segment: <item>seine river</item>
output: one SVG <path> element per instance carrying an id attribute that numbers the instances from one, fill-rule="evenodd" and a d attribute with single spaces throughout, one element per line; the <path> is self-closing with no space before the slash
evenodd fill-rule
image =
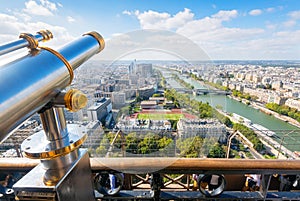
<path id="1" fill-rule="evenodd" d="M 284 135 L 294 130 L 299 130 L 291 135 L 286 135 L 283 140 L 283 145 L 290 149 L 294 151 L 296 150 L 300 151 L 300 137 L 299 128 L 292 125 L 276 118 L 274 116 L 268 115 L 260 111 L 228 97 L 224 95 L 213 95 L 207 94 L 209 95 L 201 95 L 195 96 L 191 95 L 190 97 L 203 102 L 208 102 L 211 106 L 216 107 L 216 106 L 221 107 L 223 111 L 230 113 L 235 113 L 249 119 L 254 123 L 259 124 L 270 130 L 274 131 L 276 134 L 275 140 L 280 142 Z M 190 78 L 184 77 L 178 74 L 180 78 L 191 84 L 196 88 L 206 88 L 196 81 Z M 181 87 L 178 83 L 171 79 L 167 79 L 167 81 L 172 87 L 176 87 L 180 88 Z M 167 75 L 171 72 L 162 71 L 163 75 Z"/>

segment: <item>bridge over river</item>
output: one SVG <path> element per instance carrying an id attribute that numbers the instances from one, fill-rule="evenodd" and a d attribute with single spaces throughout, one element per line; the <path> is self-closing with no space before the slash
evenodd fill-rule
<path id="1" fill-rule="evenodd" d="M 178 88 L 174 87 L 173 87 L 176 91 L 181 92 L 197 95 L 204 95 L 208 94 L 221 95 L 230 95 L 231 93 L 230 91 L 226 91 L 215 89 L 206 89 L 202 88 L 198 89 L 193 89 L 193 90 L 185 88 L 177 87 Z"/>

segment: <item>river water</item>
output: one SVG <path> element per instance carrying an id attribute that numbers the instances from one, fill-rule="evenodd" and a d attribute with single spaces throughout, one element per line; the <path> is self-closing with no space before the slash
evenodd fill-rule
<path id="1" fill-rule="evenodd" d="M 240 102 L 230 98 L 224 95 L 213 95 L 209 94 L 207 95 L 199 95 L 195 96 L 191 95 L 191 98 L 204 102 L 208 102 L 211 106 L 215 107 L 217 106 L 222 108 L 222 110 L 228 113 L 235 113 L 249 119 L 254 123 L 259 124 L 270 130 L 274 131 L 276 133 L 275 140 L 279 142 L 283 141 L 283 145 L 293 151 L 300 151 L 300 137 L 299 128 L 276 118 L 274 116 L 268 115 L 250 106 L 248 106 Z M 183 76 L 178 74 L 180 78 L 193 85 L 196 89 L 205 88 L 207 87 L 201 85 L 201 84 L 193 79 L 189 78 Z M 167 79 L 168 84 L 170 82 L 171 86 L 179 88 L 183 86 L 181 86 L 173 80 Z M 162 71 L 163 75 L 171 73 L 166 71 Z M 292 134 L 288 135 L 286 134 L 292 132 Z M 294 132 L 291 130 L 299 130 Z"/>

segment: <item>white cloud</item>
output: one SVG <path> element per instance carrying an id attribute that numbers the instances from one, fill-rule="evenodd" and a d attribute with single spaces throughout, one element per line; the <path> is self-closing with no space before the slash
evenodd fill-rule
<path id="1" fill-rule="evenodd" d="M 53 24 L 49 23 L 48 18 L 38 17 L 41 16 L 52 16 L 57 13 L 57 9 L 63 5 L 54 4 L 49 1 L 45 0 L 37 1 L 39 0 L 26 0 L 25 4 L 23 4 L 23 8 L 7 9 L 5 14 L 0 11 L 0 44 L 5 44 L 11 41 L 15 41 L 19 39 L 20 33 L 30 33 L 34 35 L 38 31 L 46 29 L 50 30 L 53 34 L 53 39 L 44 43 L 43 41 L 39 44 L 51 47 L 56 49 L 66 44 L 75 39 L 75 37 L 65 27 L 56 25 L 56 23 Z M 76 20 L 74 18 L 65 16 L 65 17 L 60 19 L 67 21 L 67 20 L 72 21 Z M 20 50 L 26 52 L 28 50 Z"/>
<path id="2" fill-rule="evenodd" d="M 112 37 L 117 37 L 124 34 L 125 33 L 114 33 L 113 32 Z"/>
<path id="3" fill-rule="evenodd" d="M 275 10 L 275 8 L 271 7 L 269 8 L 267 8 L 266 11 L 269 12 L 274 12 Z"/>
<path id="4" fill-rule="evenodd" d="M 56 4 L 51 2 L 47 0 L 40 0 L 40 3 L 39 3 L 34 0 L 30 0 L 26 2 L 25 3 L 25 7 L 26 7 L 23 11 L 31 15 L 44 16 L 52 16 L 54 15 L 53 12 L 58 10 Z M 62 7 L 62 5 L 58 3 L 57 5 L 60 7 Z"/>
<path id="5" fill-rule="evenodd" d="M 185 8 L 185 9 L 172 16 L 168 13 L 165 12 L 161 13 L 155 11 L 149 10 L 141 13 L 141 12 L 137 10 L 134 12 L 127 11 L 123 11 L 123 14 L 130 15 L 135 15 L 138 19 L 140 22 L 141 27 L 144 29 L 173 29 L 182 26 L 193 19 L 194 15 L 191 11 L 190 9 Z"/>
<path id="6" fill-rule="evenodd" d="M 296 25 L 296 21 L 294 20 L 287 20 L 289 21 L 285 21 L 283 24 L 284 26 L 289 28 L 295 26 Z"/>
<path id="7" fill-rule="evenodd" d="M 67 16 L 67 21 L 71 23 L 75 22 L 76 21 L 73 17 L 69 16 Z"/>
<path id="8" fill-rule="evenodd" d="M 235 18 L 238 14 L 239 13 L 235 10 L 227 11 L 222 11 L 222 10 L 217 13 L 211 16 L 212 17 L 207 17 L 200 19 L 191 21 L 187 23 L 183 26 L 178 28 L 177 32 L 182 34 L 188 37 L 193 37 L 196 35 L 206 35 L 207 33 L 207 37 L 203 38 L 204 40 L 208 37 L 210 38 L 211 36 L 216 34 L 221 31 L 223 27 L 222 22 L 227 21 L 228 21 L 233 18 Z"/>
<path id="9" fill-rule="evenodd" d="M 21 27 L 21 30 L 25 28 L 26 28 L 24 24 L 19 22 L 17 18 L 14 16 L 9 15 L 0 13 L 0 19 L 1 35 L 12 35 L 18 33 Z M 2 42 L 4 42 L 3 40 Z"/>
<path id="10" fill-rule="evenodd" d="M 150 10 L 142 13 L 138 12 L 135 12 L 138 19 L 139 19 L 141 27 L 144 29 L 160 29 L 167 28 L 166 25 L 166 21 L 170 18 L 170 14 L 164 12 L 164 13 L 155 12 L 155 11 Z"/>
<path id="11" fill-rule="evenodd" d="M 258 9 L 253 9 L 255 10 L 251 10 L 249 13 L 249 15 L 256 16 L 261 15 L 262 14 L 262 10 Z"/>
<path id="12" fill-rule="evenodd" d="M 56 4 L 46 0 L 40 0 L 41 4 L 45 7 L 51 10 L 52 11 L 56 11 L 57 9 Z"/>
<path id="13" fill-rule="evenodd" d="M 189 39 L 173 32 L 166 31 L 150 30 L 140 30 L 131 32 L 124 34 L 119 34 L 115 35 L 112 39 L 108 40 L 106 44 L 106 50 L 104 50 L 102 54 L 99 54 L 98 59 L 111 60 L 127 59 L 129 58 L 157 60 L 166 59 L 181 59 L 186 61 L 197 60 L 208 60 L 209 58 L 198 45 L 193 42 Z"/>
<path id="14" fill-rule="evenodd" d="M 295 41 L 300 41 L 299 31 L 288 31 L 281 33 L 279 32 L 279 28 L 284 28 L 266 21 L 266 29 L 253 27 L 251 28 L 227 27 L 224 22 L 228 22 L 241 15 L 236 10 L 220 11 L 212 15 L 198 19 L 194 19 L 194 14 L 189 9 L 188 12 L 181 11 L 193 17 L 184 18 L 180 17 L 185 23 L 179 23 L 171 25 L 167 23 L 171 18 L 175 18 L 176 14 L 172 16 L 168 13 L 162 13 L 154 11 L 140 12 L 141 11 L 130 12 L 130 14 L 136 16 L 139 21 L 142 28 L 149 27 L 155 28 L 159 27 L 164 29 L 176 31 L 178 33 L 192 40 L 196 43 L 214 59 L 296 59 L 300 53 L 298 48 L 296 48 Z M 163 38 L 155 38 L 161 41 L 166 41 L 168 37 Z M 291 13 L 290 16 L 297 17 L 296 13 Z M 273 11 L 269 8 L 269 12 Z"/>
<path id="15" fill-rule="evenodd" d="M 19 34 L 22 33 L 29 33 L 34 34 L 38 31 L 43 29 L 47 29 L 51 31 L 52 32 L 54 36 L 53 40 L 47 42 L 47 45 L 52 45 L 50 46 L 56 47 L 60 46 L 74 39 L 74 37 L 68 33 L 68 32 L 64 27 L 58 26 L 54 26 L 50 24 L 44 22 L 25 19 L 22 17 L 24 13 L 19 13 L 17 16 L 14 11 L 13 15 L 11 15 L 0 13 L 0 25 L 1 29 L 0 34 L 0 43 L 6 43 L 12 40 L 16 40 L 19 38 Z"/>
<path id="16" fill-rule="evenodd" d="M 273 23 L 269 21 L 265 21 L 267 22 L 264 24 L 266 24 L 266 28 L 268 29 L 275 30 L 273 29 L 277 28 L 278 25 Z"/>
<path id="17" fill-rule="evenodd" d="M 16 18 L 24 20 L 26 22 L 30 21 L 32 18 L 29 14 L 22 12 L 14 11 L 12 12 L 13 14 Z"/>
<path id="18" fill-rule="evenodd" d="M 133 14 L 133 13 L 127 10 L 124 10 L 122 13 L 122 14 L 129 15 L 129 16 Z"/>
<path id="19" fill-rule="evenodd" d="M 166 26 L 170 28 L 176 28 L 182 26 L 188 22 L 192 21 L 194 16 L 190 9 L 185 8 L 184 11 L 181 11 L 177 13 L 177 14 L 170 18 L 166 21 Z"/>
<path id="20" fill-rule="evenodd" d="M 212 18 L 218 19 L 223 21 L 227 21 L 231 19 L 236 17 L 238 13 L 238 11 L 237 10 L 233 10 L 227 11 L 221 10 L 216 14 L 212 15 Z"/>
<path id="21" fill-rule="evenodd" d="M 294 11 L 290 12 L 286 15 L 290 18 L 288 20 L 282 23 L 284 27 L 290 28 L 294 27 L 297 23 L 297 19 L 298 21 L 300 18 L 300 11 Z"/>
<path id="22" fill-rule="evenodd" d="M 280 31 L 273 34 L 272 37 L 261 39 L 256 40 L 255 42 L 257 45 L 258 51 L 266 52 L 272 51 L 273 53 L 273 58 L 281 59 L 291 58 L 291 55 L 297 55 L 296 57 L 294 56 L 295 60 L 297 58 L 298 60 L 298 56 L 300 52 L 300 50 L 296 44 L 295 46 L 295 41 L 299 41 L 300 39 L 300 30 L 296 30 L 298 31 Z M 293 54 L 291 54 L 290 50 L 291 52 L 292 50 Z"/>
<path id="23" fill-rule="evenodd" d="M 237 10 L 227 10 L 229 11 L 222 10 L 210 16 L 199 19 L 194 19 L 194 15 L 189 9 L 178 13 L 173 16 L 167 13 L 162 13 L 151 11 L 141 13 L 138 11 L 134 12 L 140 22 L 141 28 L 161 28 L 170 30 L 174 30 L 178 33 L 192 40 L 205 50 L 214 58 L 222 59 L 227 58 L 232 58 L 236 55 L 230 55 L 234 53 L 242 56 L 239 51 L 239 50 L 246 55 L 249 48 L 249 46 L 245 47 L 241 45 L 248 41 L 253 40 L 265 33 L 264 29 L 256 28 L 250 28 L 246 29 L 225 27 L 223 23 L 231 20 L 237 17 L 239 13 Z M 171 19 L 176 21 L 180 23 L 170 23 Z M 159 39 L 165 41 L 167 37 Z M 234 58 L 238 60 L 238 57 Z M 178 19 L 182 20 L 181 22 Z"/>
<path id="24" fill-rule="evenodd" d="M 46 29 L 50 30 L 53 34 L 53 39 L 46 44 L 48 47 L 48 45 L 52 47 L 57 48 L 66 44 L 75 39 L 75 37 L 70 34 L 66 28 L 60 26 L 52 25 L 49 24 L 44 22 L 30 22 L 32 23 L 28 23 L 27 25 L 30 29 L 29 33 L 33 33 L 37 31 L 42 29 Z"/>
<path id="25" fill-rule="evenodd" d="M 43 6 L 44 5 L 38 4 L 36 4 L 38 3 L 32 0 L 27 1 L 29 2 L 25 2 L 25 7 L 24 12 L 28 13 L 29 14 L 41 16 L 53 16 L 53 14 L 48 8 Z"/>
<path id="26" fill-rule="evenodd" d="M 1 26 L 0 35 L 0 43 L 6 43 L 12 40 L 17 40 L 20 33 L 27 33 L 36 34 L 38 31 L 46 29 L 50 30 L 53 34 L 54 38 L 45 44 L 56 48 L 69 42 L 75 38 L 69 33 L 67 29 L 61 26 L 53 25 L 48 23 L 47 20 L 49 18 L 40 18 L 46 20 L 42 22 L 38 16 L 54 16 L 58 10 L 59 7 L 63 5 L 54 3 L 48 0 L 26 0 L 23 8 L 17 9 L 7 9 L 8 14 L 0 13 L 0 28 Z M 73 17 L 69 16 L 66 17 L 66 21 L 73 22 L 76 20 Z"/>
<path id="27" fill-rule="evenodd" d="M 17 21 L 17 18 L 13 16 L 1 13 L 0 14 L 0 20 L 1 18 L 0 22 L 5 22 L 9 23 Z"/>
<path id="28" fill-rule="evenodd" d="M 289 12 L 288 15 L 290 17 L 295 20 L 296 20 L 300 19 L 300 11 L 291 11 L 293 12 Z"/>

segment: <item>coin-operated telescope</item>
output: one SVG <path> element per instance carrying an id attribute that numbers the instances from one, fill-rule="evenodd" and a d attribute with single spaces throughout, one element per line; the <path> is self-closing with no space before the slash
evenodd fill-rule
<path id="1" fill-rule="evenodd" d="M 29 54 L 13 61 L 0 67 L 0 141 L 5 140 L 10 134 L 15 129 L 36 112 L 38 112 L 43 125 L 43 131 L 38 132 L 29 137 L 22 143 L 21 147 L 23 154 L 27 157 L 34 159 L 40 159 L 41 163 L 27 174 L 13 186 L 13 189 L 17 200 L 49 200 L 70 201 L 95 200 L 91 176 L 91 170 L 87 150 L 79 148 L 88 136 L 84 133 L 71 133 L 68 131 L 63 109 L 65 107 L 72 111 L 76 111 L 84 107 L 87 102 L 86 96 L 78 90 L 74 89 L 64 92 L 62 91 L 72 83 L 74 75 L 73 71 L 95 54 L 99 53 L 104 47 L 104 39 L 96 32 L 88 32 L 78 39 L 66 45 L 57 51 L 48 47 L 43 47 L 39 45 L 39 41 L 46 41 L 52 38 L 52 33 L 47 30 L 38 32 L 36 35 L 26 34 L 21 34 L 19 40 L 0 46 L 0 56 L 25 47 L 30 49 Z"/>

